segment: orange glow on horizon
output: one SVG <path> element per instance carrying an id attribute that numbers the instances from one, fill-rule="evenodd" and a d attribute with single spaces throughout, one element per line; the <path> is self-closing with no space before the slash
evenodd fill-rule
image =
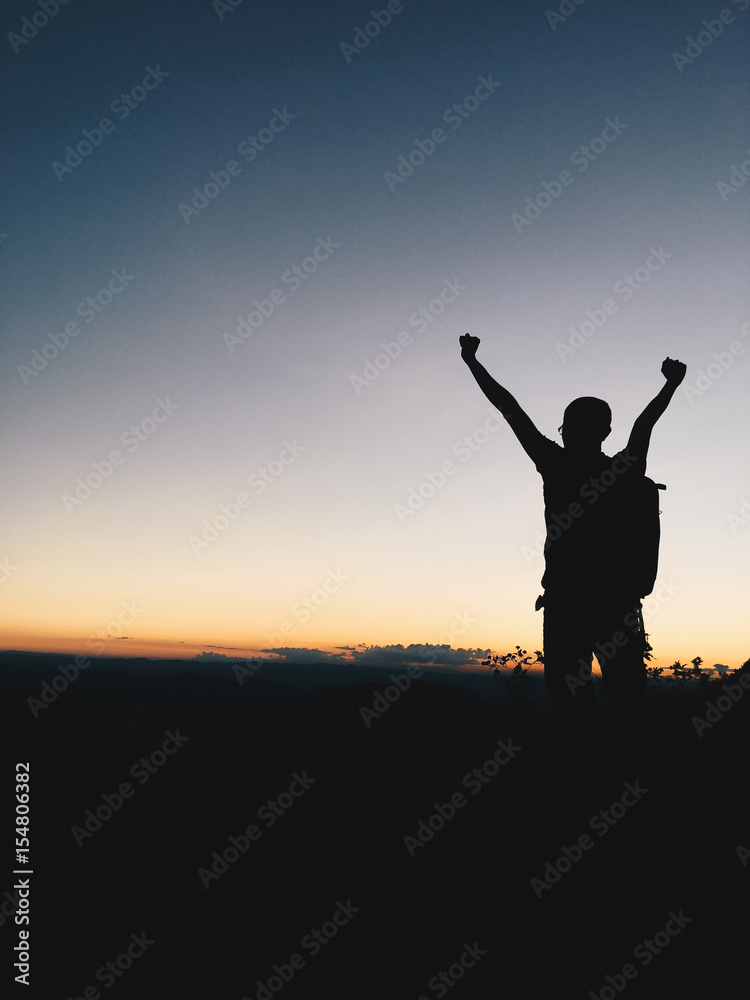
<path id="1" fill-rule="evenodd" d="M 0 650 L 50 654 L 65 656 L 86 655 L 92 659 L 141 658 L 156 660 L 178 659 L 190 662 L 201 653 L 214 653 L 225 656 L 233 662 L 245 659 L 263 659 L 270 663 L 281 661 L 264 646 L 251 647 L 240 644 L 217 644 L 148 637 L 125 639 L 110 638 L 99 640 L 78 637 L 38 636 L 0 631 Z M 356 643 L 319 643 L 309 646 L 290 642 L 285 648 L 302 650 L 317 649 L 323 654 L 343 654 L 345 658 L 339 663 L 355 665 L 355 661 L 342 646 L 354 646 Z M 660 667 L 666 669 L 677 661 L 688 664 L 692 656 L 701 654 L 690 650 L 690 656 L 684 651 L 667 655 L 661 651 L 647 663 L 647 667 Z M 413 660 L 413 664 L 427 669 L 431 666 L 487 672 L 492 668 L 478 664 L 431 664 L 421 660 Z M 722 658 L 732 671 L 748 660 L 747 650 L 741 649 L 734 655 Z M 493 655 L 515 648 L 513 644 L 491 646 Z M 704 667 L 709 668 L 719 661 L 711 656 L 703 656 Z M 542 673 L 543 667 L 535 663 L 531 668 L 531 673 Z M 594 674 L 600 677 L 600 668 L 594 658 Z M 510 676 L 510 671 L 500 668 L 500 676 Z M 388 646 L 389 642 L 366 644 Z"/>

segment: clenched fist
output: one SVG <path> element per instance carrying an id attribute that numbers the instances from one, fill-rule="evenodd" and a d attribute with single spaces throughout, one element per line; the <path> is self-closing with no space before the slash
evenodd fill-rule
<path id="1" fill-rule="evenodd" d="M 662 364 L 661 371 L 668 383 L 675 385 L 679 385 L 684 379 L 687 369 L 686 364 L 674 359 L 666 358 Z"/>
<path id="2" fill-rule="evenodd" d="M 461 346 L 461 357 L 466 362 L 473 360 L 480 342 L 480 338 L 472 336 L 467 333 L 459 338 L 459 342 Z"/>

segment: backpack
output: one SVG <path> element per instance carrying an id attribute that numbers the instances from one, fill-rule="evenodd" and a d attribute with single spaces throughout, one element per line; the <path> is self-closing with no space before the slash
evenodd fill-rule
<path id="1" fill-rule="evenodd" d="M 623 591 L 644 598 L 652 592 L 657 575 L 660 534 L 659 491 L 667 489 L 664 484 L 656 483 L 647 476 L 625 477 L 611 489 L 610 526 L 610 552 L 618 583 Z"/>

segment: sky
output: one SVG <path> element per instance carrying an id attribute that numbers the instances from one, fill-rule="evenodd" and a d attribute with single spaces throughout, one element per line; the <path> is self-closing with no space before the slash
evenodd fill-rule
<path id="1" fill-rule="evenodd" d="M 634 419 L 664 383 L 659 367 L 666 356 L 685 361 L 689 373 L 653 433 L 647 472 L 664 485 L 659 576 L 643 611 L 659 666 L 698 656 L 736 668 L 749 657 L 746 571 L 750 538 L 749 417 L 750 296 L 747 283 L 750 140 L 746 118 L 750 2 L 565 3 L 392 0 L 391 4 L 181 0 L 46 4 L 22 0 L 4 6 L 6 113 L 1 231 L 3 516 L 0 540 L 0 648 L 135 655 L 247 654 L 290 659 L 360 658 L 378 648 L 397 663 L 416 644 L 435 662 L 478 664 L 487 650 L 541 649 L 542 479 L 460 360 L 458 336 L 468 331 L 482 340 L 477 357 L 553 440 L 567 402 L 583 394 L 606 399 L 614 412 L 608 455 L 624 447 Z"/>

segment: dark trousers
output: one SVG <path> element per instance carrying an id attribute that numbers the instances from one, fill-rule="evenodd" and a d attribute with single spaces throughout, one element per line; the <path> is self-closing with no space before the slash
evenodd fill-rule
<path id="1" fill-rule="evenodd" d="M 554 784 L 564 788 L 586 787 L 586 777 L 591 771 L 592 754 L 599 750 L 591 746 L 591 719 L 593 700 L 591 674 L 592 656 L 596 656 L 601 670 L 604 689 L 618 727 L 619 768 L 632 778 L 645 777 L 643 770 L 649 759 L 651 736 L 648 708 L 645 695 L 646 673 L 644 654 L 647 648 L 638 599 L 600 595 L 584 597 L 568 594 L 555 596 L 546 594 L 544 600 L 544 677 L 552 708 L 549 748 L 549 763 Z"/>

